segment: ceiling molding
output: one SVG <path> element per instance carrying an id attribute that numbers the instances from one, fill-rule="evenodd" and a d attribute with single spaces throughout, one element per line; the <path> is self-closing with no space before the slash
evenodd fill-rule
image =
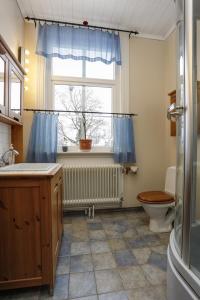
<path id="1" fill-rule="evenodd" d="M 163 41 L 164 39 L 164 37 L 162 36 L 150 34 L 141 33 L 137 35 L 137 38 L 143 38 L 155 40 Z"/>
<path id="2" fill-rule="evenodd" d="M 174 24 L 166 34 L 164 37 L 164 40 L 168 39 L 169 36 L 174 32 L 176 28 L 176 24 Z"/>

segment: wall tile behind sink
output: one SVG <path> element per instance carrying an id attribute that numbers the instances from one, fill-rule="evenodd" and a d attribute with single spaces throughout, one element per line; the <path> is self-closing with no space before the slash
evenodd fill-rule
<path id="1" fill-rule="evenodd" d="M 0 156 L 7 150 L 8 150 L 9 147 L 11 142 L 11 126 L 3 123 L 0 123 Z"/>

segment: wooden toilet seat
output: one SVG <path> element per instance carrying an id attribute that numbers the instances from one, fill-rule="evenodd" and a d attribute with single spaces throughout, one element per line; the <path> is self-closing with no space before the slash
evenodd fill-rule
<path id="1" fill-rule="evenodd" d="M 161 191 L 149 191 L 145 192 L 139 193 L 137 197 L 140 202 L 148 204 L 164 204 L 173 203 L 175 200 L 173 196 L 165 192 Z"/>

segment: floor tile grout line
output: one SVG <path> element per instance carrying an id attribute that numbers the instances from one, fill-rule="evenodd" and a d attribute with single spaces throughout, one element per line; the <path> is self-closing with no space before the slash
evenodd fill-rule
<path id="1" fill-rule="evenodd" d="M 89 242 L 90 251 L 92 259 L 93 270 L 95 283 L 96 291 L 96 296 L 98 294 L 97 291 L 97 283 L 95 271 L 93 259 L 92 252 L 91 243 Z"/>
<path id="2" fill-rule="evenodd" d="M 147 245 L 140 247 L 131 247 L 131 244 L 128 243 L 128 239 L 131 239 L 132 237 L 128 238 L 123 236 L 123 233 L 122 236 L 118 238 L 121 239 L 125 242 L 126 248 L 126 249 L 130 250 L 131 254 L 134 249 L 148 248 L 152 251 L 153 251 L 152 247 L 166 246 L 166 239 L 168 238 L 167 234 L 166 237 L 159 234 L 157 235 L 159 240 L 159 243 L 154 245 L 147 244 Z M 70 251 L 68 255 L 58 256 L 61 257 L 69 257 L 69 273 L 59 274 L 58 276 L 68 275 L 68 283 L 69 281 L 68 288 L 68 299 L 69 297 L 70 276 L 71 272 L 70 273 L 71 257 L 71 245 L 73 241 L 71 238 L 69 241 L 70 245 Z M 99 295 L 97 291 L 97 285 L 95 273 L 94 262 L 93 254 L 91 250 L 91 243 L 92 239 L 88 238 L 89 245 L 90 253 L 92 261 L 93 269 L 94 276 L 96 289 L 96 295 L 99 299 Z M 114 238 L 109 236 L 106 232 L 104 227 L 102 225 L 103 229 L 96 229 L 99 230 L 103 230 L 103 233 L 104 231 L 106 237 L 103 241 L 107 241 L 110 251 L 111 252 L 107 252 L 113 255 L 114 255 L 114 253 L 119 250 L 113 250 L 109 243 L 109 240 Z M 142 269 L 144 276 L 149 283 L 149 286 L 152 287 L 158 286 L 162 286 L 166 285 L 166 283 L 160 284 L 151 284 L 151 283 L 148 279 L 147 275 L 142 268 L 143 265 L 146 265 L 144 264 L 138 264 L 139 268 Z M 87 222 L 86 218 L 82 219 L 86 224 L 87 231 L 87 235 L 89 238 L 89 231 L 90 231 L 87 226 L 90 223 L 86 223 Z M 142 236 L 142 233 L 141 233 L 137 231 L 137 236 Z M 117 269 L 118 271 L 119 267 L 120 266 L 116 266 L 116 268 L 112 268 L 109 270 Z M 112 221 L 116 223 L 118 222 L 117 218 Z M 101 225 L 105 220 L 101 220 Z M 145 225 L 138 225 L 137 227 L 143 226 Z M 39 293 L 38 300 L 40 297 L 40 291 Z M 80 224 L 80 226 L 80 232 L 82 229 Z M 131 227 L 135 230 L 135 226 Z M 106 252 L 102 252 L 98 254 L 106 253 Z M 122 282 L 125 291 L 125 289 L 123 282 L 123 281 Z M 121 279 L 122 280 L 120 273 L 119 275 Z M 65 223 L 69 225 L 71 224 L 69 223 Z M 72 228 L 68 229 L 72 231 Z M 163 254 L 161 253 L 157 252 L 159 253 L 157 254 Z M 77 241 L 75 240 L 74 240 L 75 243 Z M 101 269 L 104 270 L 108 270 L 106 269 Z M 99 241 L 101 240 L 97 240 L 95 241 Z M 78 242 L 78 237 L 77 240 Z M 82 272 L 77 272 L 80 273 Z"/>
<path id="3" fill-rule="evenodd" d="M 71 261 L 71 242 L 70 245 L 70 250 L 69 263 L 69 273 L 68 286 L 68 300 L 69 298 L 70 284 L 70 275 Z"/>

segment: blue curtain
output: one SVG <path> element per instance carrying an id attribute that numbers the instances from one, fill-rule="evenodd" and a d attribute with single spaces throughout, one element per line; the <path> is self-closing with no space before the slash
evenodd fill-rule
<path id="1" fill-rule="evenodd" d="M 135 163 L 136 161 L 135 147 L 134 138 L 133 121 L 131 117 L 114 117 L 113 120 L 113 143 L 114 161 L 118 163 L 124 164 L 125 163 Z"/>
<path id="2" fill-rule="evenodd" d="M 34 162 L 47 163 L 56 162 L 57 144 L 57 135 L 58 119 L 58 115 L 53 114 L 39 113 L 35 113 L 34 115 L 31 132 L 29 142 L 27 156 L 27 162 Z"/>
<path id="3" fill-rule="evenodd" d="M 86 60 L 91 62 L 100 61 L 106 64 L 114 62 L 119 65 L 121 65 L 121 60 L 120 39 L 119 34 L 113 33 L 115 32 L 102 31 L 98 29 L 81 28 L 77 28 L 70 26 L 61 26 L 57 24 L 50 24 L 52 25 L 45 24 L 43 25 L 39 24 L 38 38 L 37 43 L 36 53 L 43 56 L 47 58 L 58 57 L 63 59 Z"/>

